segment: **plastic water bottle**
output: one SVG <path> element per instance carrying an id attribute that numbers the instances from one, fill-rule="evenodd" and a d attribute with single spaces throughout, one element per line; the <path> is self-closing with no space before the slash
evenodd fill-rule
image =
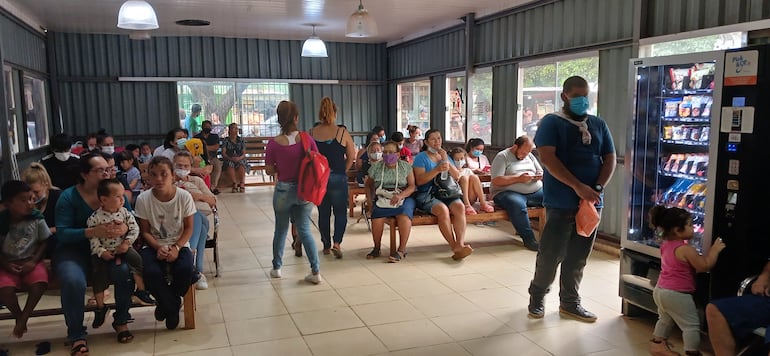
<path id="1" fill-rule="evenodd" d="M 448 172 L 447 170 L 443 170 L 440 174 L 440 179 L 442 180 L 446 180 L 448 177 Z M 439 163 L 443 163 L 447 161 L 443 160 Z"/>

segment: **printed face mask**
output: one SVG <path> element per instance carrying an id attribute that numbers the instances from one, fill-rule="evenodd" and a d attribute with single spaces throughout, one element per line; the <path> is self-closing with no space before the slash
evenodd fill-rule
<path id="1" fill-rule="evenodd" d="M 55 152 L 54 154 L 55 158 L 63 162 L 66 162 L 71 156 L 71 152 Z"/>
<path id="2" fill-rule="evenodd" d="M 394 153 L 390 153 L 388 154 L 384 154 L 383 156 L 383 160 L 385 164 L 391 165 L 397 163 L 398 159 L 398 154 Z"/>

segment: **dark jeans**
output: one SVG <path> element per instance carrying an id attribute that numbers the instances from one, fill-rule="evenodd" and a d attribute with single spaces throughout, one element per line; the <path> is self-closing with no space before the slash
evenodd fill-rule
<path id="1" fill-rule="evenodd" d="M 496 205 L 501 206 L 505 209 L 513 226 L 524 242 L 532 241 L 536 241 L 530 222 L 528 214 L 528 207 L 542 207 L 543 197 L 543 191 L 542 189 L 530 194 L 525 194 L 512 191 L 508 191 L 498 192 L 493 199 Z"/>
<path id="2" fill-rule="evenodd" d="M 319 219 L 318 224 L 324 249 L 329 249 L 332 245 L 332 239 L 330 230 L 331 226 L 331 215 L 333 209 L 334 217 L 334 234 L 333 239 L 334 243 L 341 244 L 347 223 L 348 205 L 349 200 L 348 193 L 348 179 L 346 174 L 342 173 L 332 173 L 329 178 L 326 193 L 321 203 L 318 207 Z"/>
<path id="3" fill-rule="evenodd" d="M 550 287 L 555 278 L 557 267 L 561 264 L 559 297 L 562 306 L 574 306 L 580 304 L 580 298 L 578 293 L 579 285 L 583 276 L 583 270 L 591 251 L 597 232 L 587 238 L 578 235 L 576 231 L 575 216 L 578 209 L 560 209 L 546 208 L 546 222 L 540 240 L 540 246 L 536 260 L 536 268 L 534 276 L 529 288 L 529 295 L 534 299 L 542 298 L 550 291 Z"/>
<path id="4" fill-rule="evenodd" d="M 161 261 L 157 259 L 157 252 L 153 248 L 147 247 L 140 251 L 144 265 L 144 279 L 146 287 L 155 298 L 158 306 L 167 315 L 174 313 L 178 313 L 181 307 L 181 302 L 180 297 L 184 296 L 191 285 L 194 271 L 193 261 L 193 257 L 189 248 L 183 247 L 179 252 L 177 260 L 171 263 Z"/>
<path id="5" fill-rule="evenodd" d="M 94 255 L 91 255 L 92 261 L 92 286 L 94 293 L 102 292 L 107 289 L 110 283 L 110 273 L 111 269 L 116 263 L 117 258 L 120 258 L 122 264 L 127 264 L 129 269 L 130 273 L 136 273 L 142 275 L 143 268 L 142 259 L 138 252 L 131 247 L 130 246 L 126 253 L 118 255 L 115 259 L 108 261 Z"/>
<path id="6" fill-rule="evenodd" d="M 84 318 L 84 303 L 88 276 L 91 270 L 90 251 L 87 246 L 76 246 L 61 246 L 54 251 L 54 270 L 61 284 L 61 303 L 67 327 L 67 337 L 70 342 L 85 339 L 87 335 L 86 328 L 83 324 Z M 110 279 L 114 282 L 115 292 L 116 310 L 114 314 L 114 322 L 118 325 L 124 325 L 128 322 L 133 284 L 130 274 L 128 264 L 110 266 Z"/>

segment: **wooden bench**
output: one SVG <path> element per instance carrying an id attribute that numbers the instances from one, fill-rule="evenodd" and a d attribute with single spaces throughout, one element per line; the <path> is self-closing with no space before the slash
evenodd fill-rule
<path id="1" fill-rule="evenodd" d="M 183 298 L 184 329 L 196 329 L 195 311 L 197 307 L 196 300 L 196 293 L 195 284 L 191 284 Z M 63 315 L 63 311 L 61 307 L 56 308 L 36 309 L 32 312 L 31 317 L 49 316 L 58 315 Z M 49 270 L 49 286 L 46 292 L 54 291 L 59 289 L 59 282 L 55 279 L 54 274 Z M 15 318 L 7 309 L 6 312 L 0 313 L 0 320 L 15 320 Z M 144 307 L 154 307 L 154 305 L 145 305 L 137 303 L 132 303 L 131 308 Z M 91 312 L 96 309 L 96 305 L 86 305 L 84 311 Z M 104 304 L 114 311 L 115 303 L 106 303 Z"/>
<path id="2" fill-rule="evenodd" d="M 269 176 L 269 178 L 265 179 L 265 171 L 266 167 L 265 162 L 265 152 L 267 143 L 274 137 L 266 137 L 259 136 L 255 137 L 245 137 L 243 138 L 245 145 L 245 155 L 250 168 L 250 173 L 254 173 L 258 171 L 262 174 L 263 182 L 250 182 L 245 184 L 249 186 L 270 185 L 274 185 L 275 181 L 273 176 Z"/>
<path id="3" fill-rule="evenodd" d="M 495 221 L 510 221 L 505 210 L 499 207 L 495 207 L 495 211 L 490 213 L 484 212 L 480 212 L 474 215 L 466 215 L 466 224 L 485 223 Z M 533 230 L 542 232 L 546 219 L 545 208 L 539 207 L 531 207 L 527 209 L 530 222 Z M 412 226 L 434 225 L 438 225 L 438 218 L 431 214 L 416 210 L 412 221 Z M 397 248 L 397 234 L 398 226 L 397 219 L 390 217 L 384 222 L 389 226 L 390 232 L 390 254 L 395 253 Z M 534 219 L 537 223 L 532 223 Z"/>

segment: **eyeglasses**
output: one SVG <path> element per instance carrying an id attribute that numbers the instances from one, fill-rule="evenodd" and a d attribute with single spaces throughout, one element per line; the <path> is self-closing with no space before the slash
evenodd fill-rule
<path id="1" fill-rule="evenodd" d="M 89 171 L 104 175 L 105 174 L 109 174 L 117 172 L 117 168 L 113 166 L 114 167 L 98 168 L 92 169 Z"/>

